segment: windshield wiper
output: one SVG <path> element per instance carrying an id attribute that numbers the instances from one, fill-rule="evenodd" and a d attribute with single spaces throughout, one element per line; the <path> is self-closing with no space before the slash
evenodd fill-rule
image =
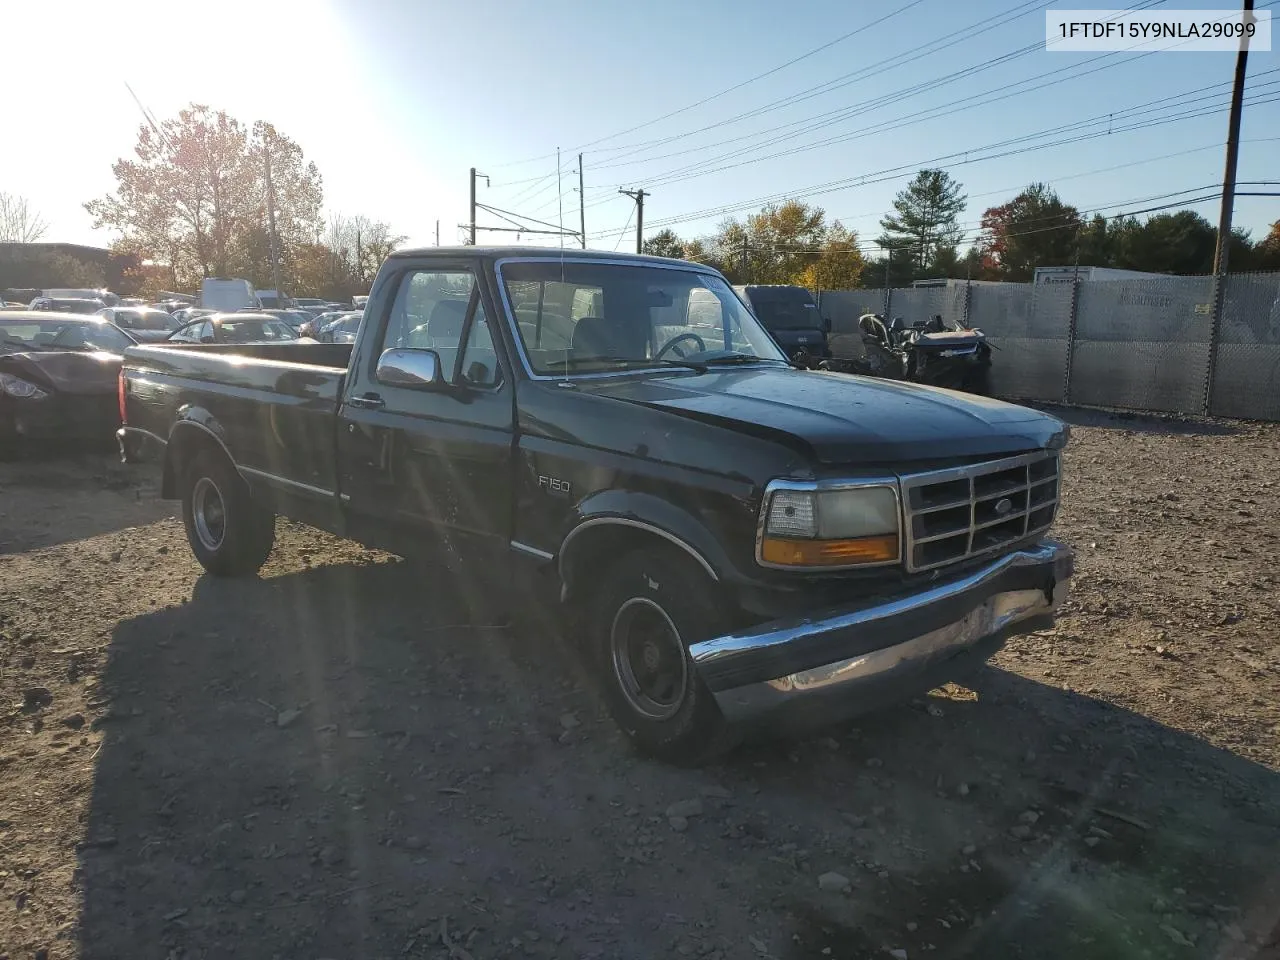
<path id="1" fill-rule="evenodd" d="M 719 365 L 728 365 L 759 362 L 786 363 L 787 361 L 740 352 L 716 351 L 702 355 L 694 354 L 687 357 L 686 361 L 700 364 L 704 366 Z"/>

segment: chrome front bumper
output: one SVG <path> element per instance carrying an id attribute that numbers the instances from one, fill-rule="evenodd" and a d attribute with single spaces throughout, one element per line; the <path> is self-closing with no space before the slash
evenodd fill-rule
<path id="1" fill-rule="evenodd" d="M 744 724 L 789 714 L 822 722 L 842 719 L 926 690 L 948 679 L 969 664 L 982 663 L 1011 636 L 1049 627 L 1066 594 L 1073 567 L 1073 552 L 1060 542 L 1049 540 L 1011 553 L 964 577 L 880 604 L 843 606 L 809 617 L 777 621 L 692 645 L 690 655 L 729 722 Z"/>

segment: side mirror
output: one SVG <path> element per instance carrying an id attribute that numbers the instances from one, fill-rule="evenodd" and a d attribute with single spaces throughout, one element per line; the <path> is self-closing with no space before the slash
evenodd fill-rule
<path id="1" fill-rule="evenodd" d="M 440 357 L 434 350 L 393 348 L 384 351 L 379 358 L 375 371 L 376 380 L 386 385 L 410 389 L 429 390 L 444 386 Z"/>
<path id="2" fill-rule="evenodd" d="M 212 334 L 205 334 L 201 336 L 200 341 L 202 343 L 212 343 L 216 342 L 216 337 Z"/>

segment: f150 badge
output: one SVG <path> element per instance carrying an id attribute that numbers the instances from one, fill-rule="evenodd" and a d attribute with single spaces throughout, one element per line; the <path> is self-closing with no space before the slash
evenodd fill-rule
<path id="1" fill-rule="evenodd" d="M 550 493 L 565 496 L 571 495 L 571 485 L 569 481 L 553 477 L 543 476 L 539 476 L 537 479 L 538 486 Z"/>

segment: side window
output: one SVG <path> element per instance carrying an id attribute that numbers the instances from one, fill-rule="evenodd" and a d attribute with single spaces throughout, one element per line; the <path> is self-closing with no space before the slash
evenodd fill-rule
<path id="1" fill-rule="evenodd" d="M 463 351 L 459 377 L 461 382 L 479 386 L 495 386 L 500 379 L 497 355 L 482 301 L 477 299 L 476 309 Z"/>
<path id="2" fill-rule="evenodd" d="M 447 378 L 455 369 L 466 313 L 475 284 L 470 271 L 413 271 L 402 278 L 383 339 L 382 349 L 401 348 L 434 350 L 439 354 L 442 370 Z"/>

